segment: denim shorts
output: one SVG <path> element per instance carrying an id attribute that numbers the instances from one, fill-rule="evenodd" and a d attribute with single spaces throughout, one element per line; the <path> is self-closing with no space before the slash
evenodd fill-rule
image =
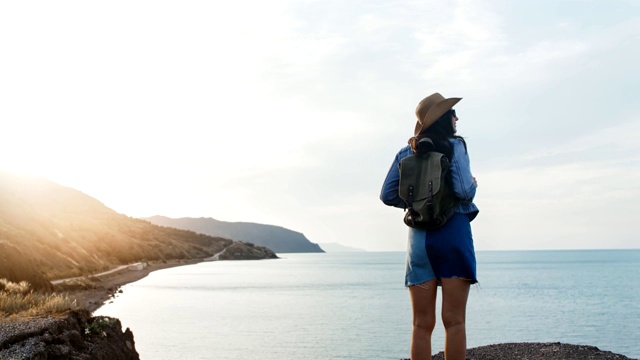
<path id="1" fill-rule="evenodd" d="M 442 278 L 461 278 L 468 279 L 471 284 L 477 283 L 476 266 L 476 261 L 469 217 L 465 214 L 456 213 L 443 227 L 432 230 L 421 230 L 409 228 L 409 234 L 406 267 L 405 286 L 410 286 L 420 284 L 436 278 L 439 285 Z"/>

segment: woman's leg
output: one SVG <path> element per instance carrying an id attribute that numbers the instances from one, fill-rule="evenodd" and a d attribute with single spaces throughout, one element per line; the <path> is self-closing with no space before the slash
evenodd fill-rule
<path id="1" fill-rule="evenodd" d="M 413 325 L 411 347 L 410 351 L 411 355 L 411 360 L 431 359 L 431 336 L 436 322 L 435 315 L 437 288 L 436 278 L 418 285 L 414 285 L 409 287 L 411 298 L 413 314 Z"/>
<path id="2" fill-rule="evenodd" d="M 441 278 L 442 286 L 442 319 L 446 334 L 445 347 L 445 360 L 464 360 L 466 357 L 466 331 L 465 327 L 466 313 L 466 307 L 470 286 L 469 281 L 461 278 Z"/>

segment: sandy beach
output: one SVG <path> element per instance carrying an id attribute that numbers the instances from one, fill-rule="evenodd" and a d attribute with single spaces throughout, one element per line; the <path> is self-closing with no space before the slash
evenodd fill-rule
<path id="1" fill-rule="evenodd" d="M 112 299 L 122 286 L 142 279 L 152 272 L 163 269 L 180 266 L 195 264 L 204 261 L 203 259 L 193 259 L 191 260 L 176 260 L 164 262 L 153 262 L 147 263 L 147 266 L 140 270 L 126 269 L 110 274 L 98 277 L 93 277 L 95 283 L 95 287 L 90 289 L 76 290 L 60 290 L 60 292 L 67 292 L 71 298 L 75 298 L 79 306 L 84 308 L 91 312 L 93 312 Z"/>

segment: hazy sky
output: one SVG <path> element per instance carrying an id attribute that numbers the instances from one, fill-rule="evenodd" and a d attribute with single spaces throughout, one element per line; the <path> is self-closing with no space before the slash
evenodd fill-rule
<path id="1" fill-rule="evenodd" d="M 402 210 L 386 207 L 378 198 L 381 185 L 395 154 L 412 134 L 417 102 L 437 90 L 447 97 L 464 97 L 457 106 L 459 134 L 467 140 L 474 174 L 480 183 L 475 201 L 481 212 L 472 224 L 476 249 L 640 248 L 637 224 L 640 200 L 640 114 L 640 1 L 345 1 L 17 1 L 0 3 L 0 170 L 40 175 L 90 195 L 116 211 L 131 216 L 210 217 L 226 221 L 244 221 L 280 225 L 303 233 L 313 242 L 335 242 L 370 250 L 404 250 L 407 242 Z"/>

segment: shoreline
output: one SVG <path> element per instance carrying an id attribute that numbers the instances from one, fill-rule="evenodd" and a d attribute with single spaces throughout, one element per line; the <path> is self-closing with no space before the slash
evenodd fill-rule
<path id="1" fill-rule="evenodd" d="M 92 313 L 107 303 L 107 301 L 112 300 L 118 292 L 121 292 L 120 288 L 127 284 L 135 282 L 144 278 L 154 271 L 181 266 L 197 264 L 205 261 L 205 259 L 191 259 L 189 260 L 174 260 L 163 262 L 148 262 L 146 266 L 140 270 L 126 269 L 110 274 L 97 277 L 91 277 L 95 282 L 95 288 L 76 290 L 56 290 L 56 292 L 68 294 L 69 297 L 76 300 L 79 307 L 83 308 Z"/>
<path id="2" fill-rule="evenodd" d="M 590 345 L 555 342 L 515 342 L 513 343 L 497 343 L 489 345 L 485 345 L 467 349 L 467 357 L 479 360 L 510 359 L 525 357 L 531 360 L 579 359 L 584 358 L 603 360 L 633 360 L 634 358 Z M 148 262 L 146 267 L 139 270 L 127 269 L 97 277 L 92 277 L 95 287 L 90 289 L 66 291 L 62 290 L 56 290 L 57 293 L 66 293 L 71 298 L 76 300 L 80 308 L 85 309 L 92 314 L 110 301 L 115 299 L 117 293 L 121 292 L 121 287 L 127 284 L 135 282 L 144 278 L 154 271 L 188 265 L 192 265 L 207 261 L 205 258 L 185 260 L 174 260 L 163 262 Z M 432 355 L 432 360 L 444 360 L 444 355 L 443 351 Z M 8 332 L 7 328 L 3 329 L 0 322 L 0 333 Z M 28 321 L 41 322 L 42 318 Z M 404 356 L 399 359 L 404 360 Z"/>

